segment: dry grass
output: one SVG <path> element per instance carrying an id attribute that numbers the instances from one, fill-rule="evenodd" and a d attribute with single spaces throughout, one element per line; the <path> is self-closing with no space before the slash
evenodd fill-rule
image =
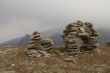
<path id="1" fill-rule="evenodd" d="M 99 48 L 102 50 L 98 55 L 97 53 L 93 54 L 89 54 L 87 53 L 78 55 L 76 59 L 77 64 L 73 62 L 65 62 L 64 60 L 64 56 L 57 55 L 53 54 L 49 57 L 48 58 L 44 57 L 37 58 L 35 57 L 31 58 L 33 57 L 28 57 L 26 53 L 26 49 L 22 48 L 15 48 L 17 47 L 12 48 L 8 48 L 1 52 L 0 55 L 0 73 L 110 73 L 110 47 L 106 47 L 103 46 Z"/>

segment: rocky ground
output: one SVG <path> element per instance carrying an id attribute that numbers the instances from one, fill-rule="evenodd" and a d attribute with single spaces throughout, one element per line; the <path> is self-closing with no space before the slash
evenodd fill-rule
<path id="1" fill-rule="evenodd" d="M 106 47 L 102 46 L 101 48 L 100 46 L 100 53 L 96 53 L 92 54 L 86 53 L 79 54 L 76 58 L 75 57 L 73 62 L 68 62 L 64 61 L 64 58 L 66 57 L 57 54 L 56 56 L 53 52 L 52 55 L 49 57 L 43 57 L 37 58 L 35 57 L 31 58 L 33 57 L 28 57 L 26 53 L 26 49 L 22 48 L 14 47 L 5 47 L 0 49 L 0 73 L 110 73 L 110 47 Z"/>

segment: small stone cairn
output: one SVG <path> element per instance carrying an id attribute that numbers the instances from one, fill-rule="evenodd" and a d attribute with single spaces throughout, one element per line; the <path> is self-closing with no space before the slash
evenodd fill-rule
<path id="1" fill-rule="evenodd" d="M 47 57 L 51 54 L 47 53 L 46 49 L 48 48 L 49 50 L 50 46 L 52 49 L 53 44 L 52 39 L 51 41 L 49 40 L 43 40 L 43 39 L 40 33 L 36 31 L 36 32 L 33 33 L 29 43 L 27 53 L 29 56 L 33 56 L 38 57 L 43 56 Z M 52 42 L 52 44 L 50 43 Z"/>

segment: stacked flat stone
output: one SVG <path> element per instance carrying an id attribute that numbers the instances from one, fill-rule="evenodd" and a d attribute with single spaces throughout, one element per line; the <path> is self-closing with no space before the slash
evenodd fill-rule
<path id="1" fill-rule="evenodd" d="M 40 33 L 36 31 L 36 32 L 33 33 L 31 38 L 29 42 L 28 49 L 28 54 L 32 56 L 40 56 L 41 54 L 40 55 L 39 50 L 42 50 L 41 41 L 42 43 L 42 38 Z"/>
<path id="2" fill-rule="evenodd" d="M 64 34 L 63 38 L 64 38 L 65 47 L 65 51 L 68 55 L 72 56 L 77 54 L 78 50 L 77 37 L 78 30 L 77 25 L 76 23 L 71 23 L 67 25 L 66 28 L 63 33 Z"/>
<path id="3" fill-rule="evenodd" d="M 97 40 L 98 34 L 93 27 L 93 24 L 92 24 L 88 22 L 85 22 L 78 21 L 71 23 L 67 25 L 65 30 L 63 31 L 63 35 L 65 46 L 65 51 L 66 51 L 68 55 L 74 55 L 78 53 L 79 51 L 79 47 L 80 49 L 80 51 L 90 51 L 91 52 L 95 50 L 96 48 L 97 50 L 98 45 L 99 45 Z M 78 39 L 81 39 L 82 40 L 82 44 L 78 44 Z"/>
<path id="4" fill-rule="evenodd" d="M 36 31 L 36 32 L 33 33 L 31 38 L 29 42 L 27 54 L 30 56 L 34 56 L 38 57 L 43 56 L 48 57 L 50 54 L 46 51 L 52 48 L 54 43 L 53 43 L 52 39 L 48 39 L 47 37 L 47 39 L 43 39 L 40 33 Z"/>
<path id="5" fill-rule="evenodd" d="M 87 22 L 84 24 L 88 25 L 87 28 L 88 26 L 88 30 L 92 31 L 89 33 L 88 41 L 89 40 L 88 46 L 90 47 L 91 48 L 89 49 L 94 51 L 94 49 L 97 49 L 98 45 L 99 45 L 97 40 L 98 34 L 93 27 L 93 24 Z"/>
<path id="6" fill-rule="evenodd" d="M 83 42 L 83 44 L 81 48 L 81 52 L 82 50 L 87 51 L 92 51 L 98 47 L 98 41 L 97 40 L 98 34 L 95 30 L 94 28 L 93 30 L 93 24 L 89 23 L 90 22 L 86 22 L 80 27 L 83 27 L 85 31 L 86 32 L 82 32 L 82 33 L 86 33 L 86 35 L 81 36 L 83 35 L 79 35 L 79 36 Z"/>
<path id="7" fill-rule="evenodd" d="M 43 38 L 42 45 L 46 51 L 47 50 L 48 50 L 53 48 L 53 44 L 54 44 L 52 39 L 48 38 L 44 39 Z"/>
<path id="8" fill-rule="evenodd" d="M 38 32 L 34 32 L 32 35 L 32 36 L 29 42 L 31 44 L 28 45 L 28 49 L 41 49 L 41 45 L 42 39 L 41 34 Z"/>

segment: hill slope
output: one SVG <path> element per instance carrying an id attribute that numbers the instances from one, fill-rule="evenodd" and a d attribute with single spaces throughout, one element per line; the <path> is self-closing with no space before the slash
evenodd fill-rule
<path id="1" fill-rule="evenodd" d="M 1 46 L 8 46 L 6 45 L 14 46 L 15 45 L 24 47 L 25 46 L 28 44 L 31 36 L 27 34 L 23 37 L 20 37 L 13 39 L 1 44 Z"/>

